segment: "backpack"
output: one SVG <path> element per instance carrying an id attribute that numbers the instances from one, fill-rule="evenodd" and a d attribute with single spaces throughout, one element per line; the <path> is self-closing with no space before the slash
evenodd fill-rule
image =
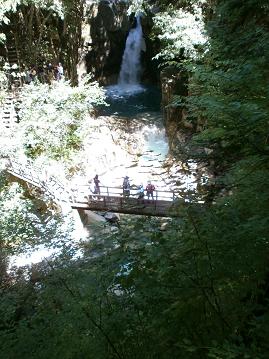
<path id="1" fill-rule="evenodd" d="M 153 192 L 155 189 L 154 185 L 150 184 L 148 184 L 146 188 L 147 191 L 149 192 Z"/>

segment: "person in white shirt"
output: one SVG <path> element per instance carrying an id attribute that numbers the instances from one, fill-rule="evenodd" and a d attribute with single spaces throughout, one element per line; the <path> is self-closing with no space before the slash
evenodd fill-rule
<path id="1" fill-rule="evenodd" d="M 58 81 L 62 79 L 64 75 L 64 71 L 63 67 L 61 63 L 59 63 L 57 67 L 57 79 Z"/>

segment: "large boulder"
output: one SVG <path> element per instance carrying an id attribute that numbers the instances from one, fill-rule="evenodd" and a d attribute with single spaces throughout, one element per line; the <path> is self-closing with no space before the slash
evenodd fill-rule
<path id="1" fill-rule="evenodd" d="M 120 220 L 120 218 L 119 214 L 112 212 L 107 212 L 104 214 L 104 218 L 110 223 L 114 224 L 118 224 Z"/>

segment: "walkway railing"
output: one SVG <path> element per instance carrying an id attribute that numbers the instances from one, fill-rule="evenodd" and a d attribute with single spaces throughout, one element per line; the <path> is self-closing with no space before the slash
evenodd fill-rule
<path id="1" fill-rule="evenodd" d="M 34 186 L 39 188 L 51 199 L 57 202 L 72 202 L 72 193 L 67 186 L 60 182 L 56 177 L 52 176 L 47 176 L 38 168 L 34 166 L 30 163 L 21 164 L 14 160 L 10 160 L 7 164 L 6 168 L 9 173 L 22 180 Z"/>

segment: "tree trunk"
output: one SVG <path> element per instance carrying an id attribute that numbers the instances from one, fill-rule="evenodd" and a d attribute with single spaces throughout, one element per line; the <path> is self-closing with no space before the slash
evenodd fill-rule
<path id="1" fill-rule="evenodd" d="M 71 83 L 74 87 L 78 82 L 77 65 L 79 60 L 79 49 L 80 51 L 82 37 L 81 36 L 81 29 L 82 27 L 84 0 L 64 0 L 65 16 L 65 24 L 64 22 L 65 35 L 67 46 L 67 52 L 65 60 L 65 63 Z"/>

